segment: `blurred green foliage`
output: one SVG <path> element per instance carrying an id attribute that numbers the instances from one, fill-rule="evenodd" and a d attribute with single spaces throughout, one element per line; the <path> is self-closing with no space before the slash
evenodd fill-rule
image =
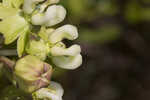
<path id="1" fill-rule="evenodd" d="M 1 94 L 0 99 L 1 100 L 28 100 L 25 93 L 13 86 L 9 86 L 5 88 L 4 88 Z"/>

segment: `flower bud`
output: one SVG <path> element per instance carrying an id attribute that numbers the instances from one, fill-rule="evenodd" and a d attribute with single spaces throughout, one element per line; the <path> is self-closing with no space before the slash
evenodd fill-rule
<path id="1" fill-rule="evenodd" d="M 38 34 L 42 40 L 43 40 L 48 43 L 49 41 L 49 37 L 54 30 L 55 29 L 51 28 L 41 27 L 40 32 Z"/>
<path id="2" fill-rule="evenodd" d="M 31 19 L 32 24 L 36 25 L 40 25 L 51 26 L 55 25 L 63 21 L 66 15 L 66 11 L 64 7 L 59 5 L 55 5 L 48 7 L 48 8 L 45 13 L 39 13 L 32 16 L 32 21 Z"/>
<path id="3" fill-rule="evenodd" d="M 26 56 L 21 59 L 17 61 L 14 72 L 14 77 L 19 87 L 19 88 L 28 93 L 30 93 L 36 91 L 36 90 L 46 86 L 49 85 L 50 79 L 52 72 L 52 67 L 48 64 L 43 62 L 36 57 L 34 56 L 28 55 Z"/>
<path id="4" fill-rule="evenodd" d="M 50 37 L 49 40 L 51 43 L 56 43 L 62 41 L 64 39 L 66 39 L 73 40 L 78 38 L 78 31 L 76 27 L 71 25 L 65 25 L 55 30 Z"/>
<path id="5" fill-rule="evenodd" d="M 32 94 L 33 98 L 33 100 L 62 100 L 62 98 L 64 91 L 61 85 L 55 82 L 51 81 L 50 85 L 46 88 L 42 88 Z"/>
<path id="6" fill-rule="evenodd" d="M 47 55 L 49 52 L 49 48 L 48 44 L 47 44 L 42 40 L 38 41 L 34 40 L 33 40 L 29 41 L 29 42 L 26 47 L 26 52 L 31 55 L 35 56 L 41 59 L 41 60 L 45 60 L 47 56 Z"/>

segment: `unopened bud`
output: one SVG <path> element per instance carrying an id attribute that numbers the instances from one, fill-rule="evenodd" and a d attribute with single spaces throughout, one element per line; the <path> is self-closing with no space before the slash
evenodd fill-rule
<path id="1" fill-rule="evenodd" d="M 34 56 L 28 55 L 26 56 L 21 59 L 17 61 L 14 72 L 15 79 L 19 87 L 19 88 L 28 93 L 34 92 L 36 90 L 46 86 L 49 85 L 50 80 L 52 72 L 52 67 L 48 64 L 43 62 L 36 57 Z"/>
<path id="2" fill-rule="evenodd" d="M 26 52 L 31 55 L 35 56 L 41 59 L 41 60 L 45 60 L 49 51 L 49 47 L 48 44 L 47 44 L 42 40 L 38 41 L 34 40 L 30 40 L 26 47 Z"/>

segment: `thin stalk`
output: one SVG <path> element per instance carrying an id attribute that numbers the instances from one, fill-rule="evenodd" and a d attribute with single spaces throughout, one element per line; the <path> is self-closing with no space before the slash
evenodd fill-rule
<path id="1" fill-rule="evenodd" d="M 15 50 L 9 50 L 5 49 L 7 50 L 0 50 L 0 56 L 17 56 L 17 51 Z"/>
<path id="2" fill-rule="evenodd" d="M 13 70 L 15 63 L 15 62 L 11 60 L 6 57 L 2 56 L 0 56 L 0 62 L 4 64 L 8 69 Z"/>

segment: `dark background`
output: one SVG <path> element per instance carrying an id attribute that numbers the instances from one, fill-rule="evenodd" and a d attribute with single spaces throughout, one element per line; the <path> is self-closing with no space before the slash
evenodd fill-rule
<path id="1" fill-rule="evenodd" d="M 150 100 L 150 45 L 149 47 L 150 39 L 150 0 L 62 0 L 63 3 L 68 10 L 68 16 L 66 22 L 76 25 L 79 29 L 79 39 L 74 43 L 78 43 L 82 45 L 83 65 L 76 70 L 65 73 L 63 77 L 61 76 L 57 79 L 63 84 L 65 91 L 64 100 Z"/>

